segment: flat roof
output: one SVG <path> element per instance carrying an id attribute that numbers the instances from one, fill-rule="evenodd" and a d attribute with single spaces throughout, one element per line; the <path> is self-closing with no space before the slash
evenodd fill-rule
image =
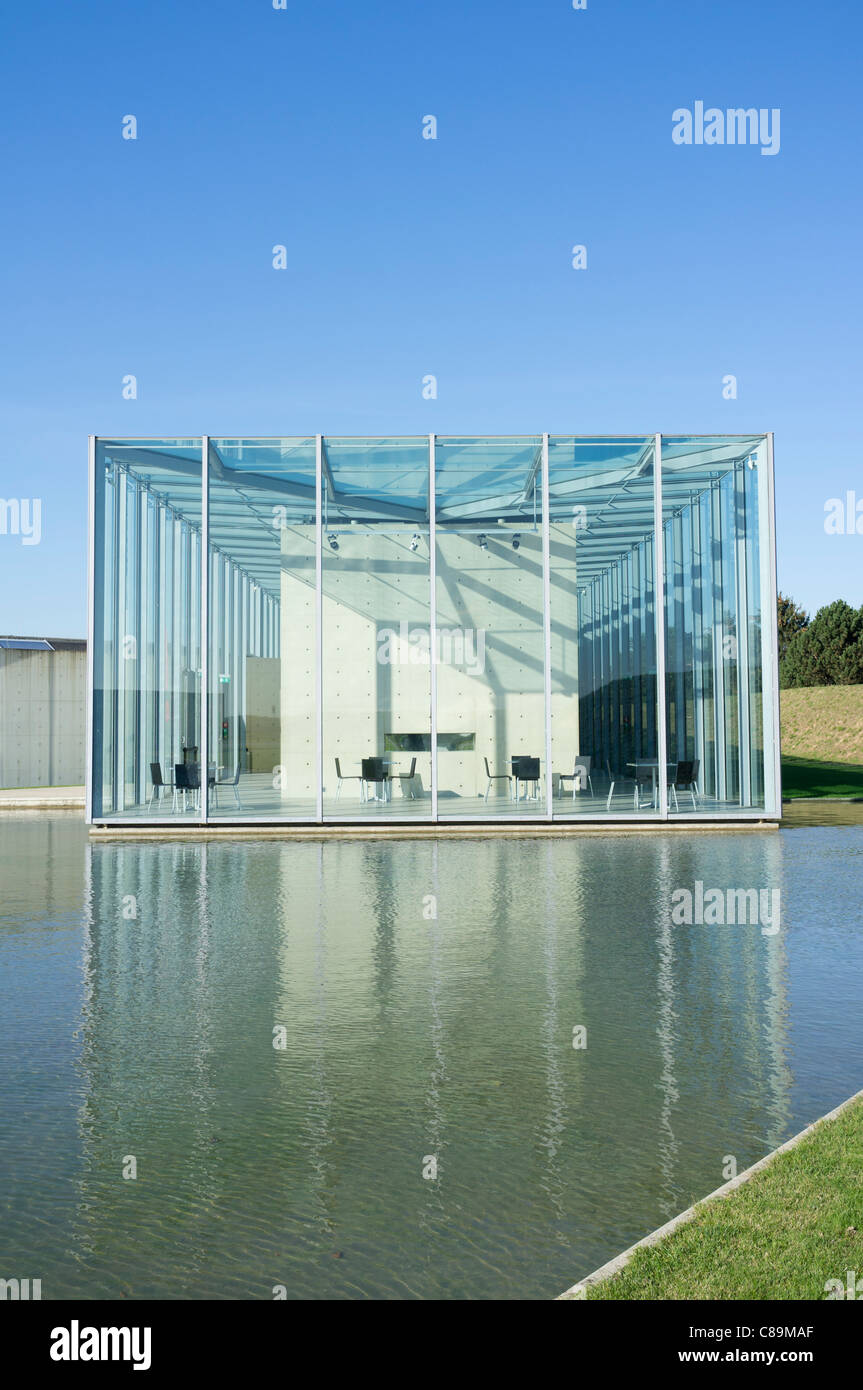
<path id="1" fill-rule="evenodd" d="M 52 638 L 14 635 L 0 636 L 0 650 L 41 651 L 74 650 L 85 651 L 87 646 L 86 639 Z"/>

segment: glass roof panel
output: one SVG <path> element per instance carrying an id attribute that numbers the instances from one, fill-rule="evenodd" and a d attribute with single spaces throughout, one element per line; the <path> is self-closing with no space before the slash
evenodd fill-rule
<path id="1" fill-rule="evenodd" d="M 326 436 L 323 441 L 325 506 L 330 524 L 339 518 L 367 521 L 401 520 L 408 523 L 428 520 L 429 448 L 427 436 L 348 438 Z"/>
<path id="2" fill-rule="evenodd" d="M 736 464 L 748 458 L 756 452 L 767 436 L 763 435 L 739 436 L 662 436 L 662 471 L 663 517 L 667 518 L 684 506 L 690 503 L 714 481 L 725 475 Z"/>
<path id="3" fill-rule="evenodd" d="M 210 439 L 210 544 L 223 550 L 271 593 L 279 594 L 281 558 L 280 528 L 296 528 L 298 549 L 307 548 L 315 514 L 315 439 L 311 436 Z M 549 525 L 578 530 L 578 584 L 586 583 L 627 551 L 653 535 L 653 436 L 568 436 L 549 437 Z M 497 523 L 520 525 L 541 517 L 541 435 L 436 437 L 436 519 L 440 528 L 482 530 Z M 387 525 L 398 529 L 428 526 L 428 437 L 424 436 L 325 437 L 323 441 L 324 527 Z M 158 439 L 98 439 L 99 459 L 134 476 L 148 492 L 198 527 L 202 522 L 200 436 Z M 764 443 L 764 434 L 733 436 L 662 436 L 663 512 L 667 518 Z"/>
<path id="4" fill-rule="evenodd" d="M 313 536 L 300 528 L 314 528 L 316 512 L 315 492 L 316 448 L 314 436 L 255 439 L 211 438 L 209 454 L 209 531 L 211 543 L 275 597 L 279 597 L 284 556 L 299 549 L 314 554 Z M 283 545 L 284 532 L 294 532 L 295 546 Z"/>
<path id="5" fill-rule="evenodd" d="M 438 525 L 457 527 L 460 522 L 480 526 L 505 521 L 519 522 L 541 509 L 538 498 L 541 487 L 541 435 L 525 436 L 452 437 L 440 435 L 436 441 L 436 513 Z"/>
<path id="6" fill-rule="evenodd" d="M 584 587 L 625 553 L 652 536 L 654 515 L 653 482 L 654 436 L 625 438 L 554 436 L 549 440 L 549 508 L 553 548 L 555 528 L 561 529 L 570 541 L 574 530 L 577 540 L 577 586 Z"/>
<path id="7" fill-rule="evenodd" d="M 115 469 L 128 474 L 131 479 L 158 502 L 168 506 L 194 526 L 200 526 L 202 518 L 202 498 L 201 437 L 192 437 L 157 439 L 109 439 L 100 437 L 98 441 L 98 457 L 104 463 L 107 477 L 111 478 Z"/>

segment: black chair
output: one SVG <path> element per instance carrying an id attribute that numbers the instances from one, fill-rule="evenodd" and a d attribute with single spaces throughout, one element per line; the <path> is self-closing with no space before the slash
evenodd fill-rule
<path id="1" fill-rule="evenodd" d="M 416 775 L 416 767 L 417 759 L 414 755 L 411 760 L 410 769 L 407 773 L 396 771 L 387 775 L 386 780 L 389 783 L 399 780 L 401 784 L 402 793 L 403 797 L 405 793 L 405 783 L 408 783 L 409 787 L 410 799 L 416 799 L 413 787 L 413 781 Z"/>
<path id="2" fill-rule="evenodd" d="M 213 787 L 216 804 L 218 806 L 218 786 L 230 787 L 233 791 L 237 807 L 242 810 L 241 801 L 239 795 L 238 786 L 241 768 L 241 764 L 238 760 L 236 767 L 234 777 L 217 780 L 214 775 L 211 779 L 210 783 Z"/>
<path id="3" fill-rule="evenodd" d="M 182 791 L 183 801 L 183 811 L 186 812 L 186 792 L 192 793 L 193 801 L 193 808 L 197 806 L 198 795 L 200 788 L 200 782 L 199 769 L 197 763 L 181 764 L 175 764 L 175 777 L 174 806 L 176 806 L 177 793 Z"/>
<path id="4" fill-rule="evenodd" d="M 149 815 L 154 798 L 157 797 L 159 804 L 163 804 L 164 796 L 164 790 L 170 788 L 173 793 L 174 787 L 174 782 L 165 782 L 162 777 L 161 766 L 159 762 L 150 763 L 150 769 L 152 784 L 152 790 L 147 809 Z"/>
<path id="5" fill-rule="evenodd" d="M 337 756 L 335 759 L 335 766 L 337 778 L 337 783 L 336 800 L 339 800 L 342 782 L 350 780 L 357 780 L 360 784 L 360 792 L 361 800 L 365 800 L 365 783 L 364 778 L 361 774 L 343 775 L 340 766 L 340 760 Z"/>
<path id="6" fill-rule="evenodd" d="M 383 799 L 386 800 L 386 775 L 383 758 L 377 757 L 362 758 L 361 767 L 363 781 L 366 786 L 366 800 L 368 800 L 368 784 L 381 784 Z"/>
<path id="7" fill-rule="evenodd" d="M 490 769 L 487 755 L 484 760 L 487 783 L 484 799 L 487 803 L 489 794 L 493 781 L 498 780 L 506 780 L 508 784 L 508 788 L 510 799 L 512 799 L 513 781 L 512 777 L 508 774 L 493 774 Z"/>
<path id="8" fill-rule="evenodd" d="M 649 768 L 641 767 L 636 764 L 633 777 L 634 787 L 634 809 L 639 810 L 647 806 L 655 807 L 656 772 Z M 644 786 L 650 789 L 650 795 L 647 800 L 641 801 L 641 790 Z"/>
<path id="9" fill-rule="evenodd" d="M 669 782 L 669 789 L 673 796 L 676 810 L 680 809 L 676 790 L 688 791 L 692 798 L 693 809 L 697 809 L 697 779 L 700 765 L 699 760 L 684 760 L 677 763 L 672 777 Z"/>
<path id="10" fill-rule="evenodd" d="M 515 784 L 515 801 L 519 801 L 519 783 L 523 782 L 527 785 L 533 784 L 535 797 L 539 796 L 538 787 L 540 776 L 540 759 L 536 757 L 521 755 L 512 757 L 512 774 Z"/>

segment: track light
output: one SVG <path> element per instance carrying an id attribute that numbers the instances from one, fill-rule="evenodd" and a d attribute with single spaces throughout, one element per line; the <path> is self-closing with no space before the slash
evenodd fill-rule
<path id="1" fill-rule="evenodd" d="M 519 549 L 521 538 L 520 533 L 515 533 L 512 538 L 512 548 L 517 551 Z"/>
<path id="2" fill-rule="evenodd" d="M 487 550 L 487 537 L 484 533 L 480 533 L 478 537 L 478 542 L 482 550 Z"/>
<path id="3" fill-rule="evenodd" d="M 332 550 L 337 552 L 339 549 L 339 544 L 335 534 L 331 532 L 327 537 L 328 542 Z"/>
<path id="4" fill-rule="evenodd" d="M 421 539 L 419 533 L 415 532 L 412 537 L 410 543 L 410 547 L 411 552 L 415 552 L 419 545 Z"/>

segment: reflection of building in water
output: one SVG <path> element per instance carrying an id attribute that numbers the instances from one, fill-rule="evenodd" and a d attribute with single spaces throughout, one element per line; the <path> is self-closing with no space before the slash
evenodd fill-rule
<path id="1" fill-rule="evenodd" d="M 755 928 L 671 928 L 671 891 L 694 881 L 774 887 L 781 883 L 778 838 L 768 836 L 670 837 L 501 842 L 104 844 L 89 847 L 80 1131 L 84 1154 L 75 1247 L 94 1284 L 110 1292 L 266 1297 L 281 1282 L 292 1296 L 432 1296 L 498 1288 L 536 1268 L 572 1273 L 572 1250 L 595 1264 L 721 1182 L 723 1156 L 734 1154 L 740 1169 L 788 1135 L 790 1077 L 785 1057 L 784 942 Z M 422 1181 L 421 1159 L 437 1153 L 441 1182 Z M 137 1182 L 119 1178 L 125 1155 L 138 1158 Z M 576 1024 L 587 1028 L 587 1049 L 571 1046 Z M 437 918 L 422 916 L 428 894 L 436 897 Z M 285 1049 L 272 1047 L 276 1027 L 285 1027 Z"/>
<path id="2" fill-rule="evenodd" d="M 583 1003 L 581 995 L 581 974 L 586 916 L 578 862 L 573 864 L 567 895 L 573 929 L 568 949 L 567 973 L 570 982 L 565 1016 L 561 1004 L 560 936 L 561 928 L 560 907 L 555 889 L 555 846 L 549 842 L 544 845 L 542 886 L 544 902 L 541 917 L 543 936 L 542 945 L 546 991 L 542 1033 L 542 1047 L 545 1058 L 547 1107 L 537 1132 L 537 1142 L 546 1154 L 545 1170 L 541 1181 L 551 1203 L 558 1227 L 555 1238 L 564 1245 L 567 1241 L 565 1230 L 567 1176 L 560 1167 L 568 1111 L 578 1113 L 585 1079 L 577 1054 L 585 1050 L 589 1042 L 583 1020 Z"/>
<path id="3" fill-rule="evenodd" d="M 442 1001 L 445 984 L 442 972 L 442 928 L 438 908 L 440 889 L 439 860 L 439 845 L 435 841 L 431 846 L 429 894 L 421 896 L 424 905 L 423 917 L 428 943 L 428 1006 L 430 1057 L 425 1099 L 428 1140 L 422 1157 L 426 1202 L 421 1214 L 422 1223 L 435 1228 L 445 1214 L 444 1190 L 445 1172 L 441 1170 L 445 1162 L 445 1114 L 443 1093 L 446 1081 L 445 1034 Z"/>

